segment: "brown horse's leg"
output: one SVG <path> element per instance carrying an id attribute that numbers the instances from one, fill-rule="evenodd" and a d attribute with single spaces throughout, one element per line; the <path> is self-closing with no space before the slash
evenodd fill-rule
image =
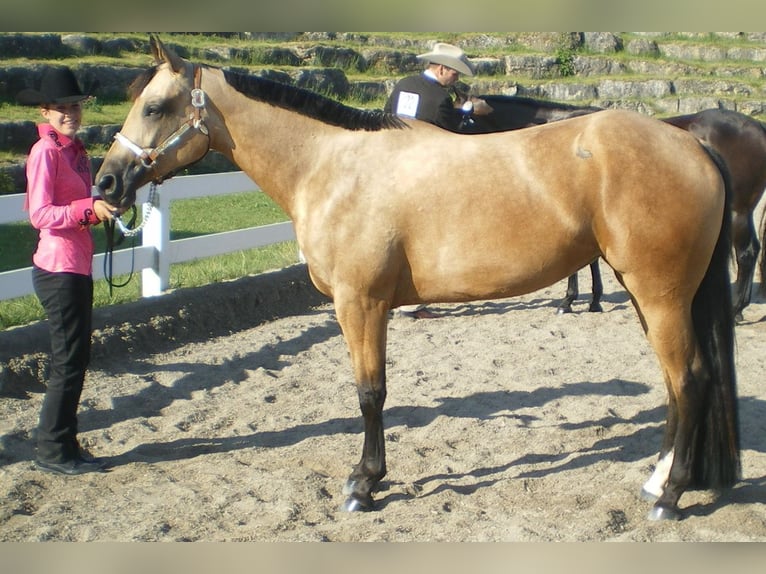
<path id="1" fill-rule="evenodd" d="M 389 307 L 387 303 L 360 297 L 345 299 L 336 295 L 335 301 L 337 316 L 350 352 L 364 424 L 364 441 L 361 459 L 351 472 L 343 491 L 348 497 L 343 506 L 346 511 L 373 510 L 372 493 L 386 473 L 384 434 L 382 413 L 386 396 L 385 361 L 386 332 Z"/>
<path id="2" fill-rule="evenodd" d="M 669 456 L 671 464 L 664 489 L 647 517 L 652 520 L 676 520 L 682 518 L 677 506 L 681 496 L 691 486 L 694 461 L 698 455 L 697 450 L 699 443 L 698 437 L 703 423 L 701 414 L 710 380 L 706 373 L 698 371 L 694 373 L 689 373 L 680 384 L 686 387 L 682 399 L 678 400 L 675 438 L 672 449 L 660 457 L 660 465 Z M 668 424 L 672 423 L 669 417 Z"/>
<path id="3" fill-rule="evenodd" d="M 565 298 L 562 300 L 557 309 L 558 314 L 572 313 L 572 304 L 579 294 L 577 271 L 575 273 L 569 276 Z"/>
<path id="4" fill-rule="evenodd" d="M 597 257 L 590 265 L 592 284 L 592 296 L 589 308 L 589 312 L 601 312 L 602 308 L 600 304 L 600 301 L 603 295 L 603 286 L 600 273 L 598 259 Z"/>
<path id="5" fill-rule="evenodd" d="M 744 214 L 734 213 L 732 224 L 732 237 L 737 263 L 737 275 L 734 288 L 733 298 L 735 318 L 739 321 L 743 320 L 742 311 L 750 304 L 755 267 L 760 247 L 751 213 Z"/>
<path id="6" fill-rule="evenodd" d="M 657 470 L 658 476 L 668 472 L 666 483 L 661 486 L 662 492 L 648 492 L 659 496 L 648 518 L 655 520 L 680 518 L 678 500 L 691 483 L 697 436 L 702 421 L 703 401 L 709 390 L 710 375 L 704 367 L 699 346 L 695 338 L 691 317 L 670 302 L 670 306 L 648 310 L 645 305 L 642 310 L 648 329 L 647 333 L 663 368 L 669 399 L 666 429 Z M 644 491 L 651 491 L 645 484 Z"/>
<path id="7" fill-rule="evenodd" d="M 603 286 L 599 269 L 598 259 L 595 259 L 590 265 L 591 276 L 592 280 L 592 296 L 589 311 L 594 312 L 602 312 L 600 301 L 603 295 Z M 558 314 L 572 313 L 572 305 L 579 295 L 579 289 L 577 272 L 569 276 L 565 298 L 560 303 L 557 310 Z"/>
<path id="8" fill-rule="evenodd" d="M 675 438 L 678 431 L 678 419 L 676 402 L 673 394 L 669 394 L 666 424 L 657 464 L 653 473 L 643 486 L 641 492 L 641 498 L 648 501 L 655 502 L 662 496 L 667 482 L 668 481 L 673 460 Z M 670 388 L 670 383 L 666 377 L 666 382 L 667 388 Z"/>
<path id="9" fill-rule="evenodd" d="M 665 385 L 668 392 L 668 400 L 665 429 L 657 464 L 653 473 L 643 486 L 641 492 L 641 499 L 653 502 L 657 501 L 663 493 L 670 474 L 673 461 L 675 439 L 678 431 L 678 407 L 675 399 L 675 395 L 672 391 L 673 387 L 671 377 L 667 370 L 663 369 Z M 648 328 L 646 320 L 641 308 L 633 296 L 629 293 L 632 302 L 637 312 L 644 333 L 648 336 Z M 616 273 L 616 277 L 621 285 L 625 286 L 624 280 L 621 274 Z"/>

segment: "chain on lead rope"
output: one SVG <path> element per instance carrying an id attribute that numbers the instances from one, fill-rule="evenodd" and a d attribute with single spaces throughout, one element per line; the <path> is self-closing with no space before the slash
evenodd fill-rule
<path id="1" fill-rule="evenodd" d="M 114 216 L 113 221 L 124 237 L 133 237 L 142 231 L 146 224 L 153 210 L 156 206 L 156 185 L 153 181 L 150 185 L 147 201 L 142 204 L 142 220 L 138 227 L 131 227 L 135 221 L 135 205 L 133 216 L 127 225 L 121 220 L 120 216 Z"/>
<path id="2" fill-rule="evenodd" d="M 123 222 L 120 216 L 116 215 L 110 220 L 103 221 L 106 234 L 106 246 L 104 262 L 104 276 L 109 288 L 110 297 L 112 296 L 113 288 L 126 286 L 132 278 L 134 272 L 135 254 L 135 237 L 143 230 L 156 206 L 157 198 L 156 185 L 153 181 L 150 185 L 148 199 L 142 205 L 142 221 L 136 228 L 134 224 L 136 219 L 136 208 L 132 205 L 132 215 L 127 224 Z M 113 279 L 113 252 L 115 247 L 120 245 L 126 236 L 132 238 L 133 242 L 131 246 L 131 266 L 128 278 L 122 283 L 115 283 Z M 115 241 L 115 229 L 119 229 L 121 236 Z"/>

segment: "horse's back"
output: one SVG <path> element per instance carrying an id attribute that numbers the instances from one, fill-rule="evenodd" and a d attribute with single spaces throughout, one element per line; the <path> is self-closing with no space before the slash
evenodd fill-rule
<path id="1" fill-rule="evenodd" d="M 369 227 L 377 253 L 381 242 L 398 252 L 410 278 L 407 282 L 427 300 L 464 300 L 519 295 L 554 283 L 601 255 L 619 272 L 628 274 L 637 269 L 654 269 L 658 281 L 666 281 L 668 289 L 676 288 L 687 268 L 699 267 L 695 253 L 709 252 L 717 236 L 723 210 L 723 182 L 720 172 L 697 140 L 688 133 L 638 113 L 621 110 L 606 111 L 512 132 L 465 136 L 413 125 L 412 133 L 395 134 L 400 147 L 395 158 L 414 154 L 415 171 L 389 169 L 398 186 L 387 189 L 386 195 L 365 193 L 366 202 L 378 205 L 376 225 Z M 444 164 L 451 169 L 448 181 L 434 176 Z M 433 171 L 427 166 L 436 156 L 440 159 Z M 359 259 L 369 261 L 376 256 L 372 251 Z"/>
<path id="2" fill-rule="evenodd" d="M 725 180 L 720 168 L 710 154 L 694 136 L 658 120 L 636 113 L 619 112 L 615 110 L 595 114 L 582 119 L 593 122 L 594 138 L 604 155 L 603 170 L 609 173 L 601 180 L 604 185 L 603 212 L 594 218 L 593 225 L 605 260 L 616 270 L 632 293 L 658 302 L 667 293 L 675 293 L 675 297 L 693 297 L 707 267 L 710 255 L 719 237 L 723 222 L 725 201 Z"/>
<path id="3" fill-rule="evenodd" d="M 493 110 L 491 114 L 474 117 L 475 126 L 473 132 L 491 132 L 512 130 L 539 125 L 551 122 L 593 113 L 602 109 L 590 106 L 579 106 L 518 96 L 498 95 L 479 95 Z"/>
<path id="4" fill-rule="evenodd" d="M 687 130 L 700 140 L 709 143 L 721 156 L 727 166 L 732 177 L 732 207 L 735 213 L 751 213 L 760 199 L 766 186 L 766 130 L 763 124 L 754 118 L 732 110 L 710 109 L 693 114 L 669 118 L 664 121 Z"/>
<path id="5" fill-rule="evenodd" d="M 638 113 L 621 110 L 607 110 L 566 122 L 583 122 L 591 125 L 578 140 L 578 155 L 592 155 L 597 161 L 603 187 L 602 197 L 609 202 L 607 215 L 611 215 L 624 203 L 627 208 L 632 209 L 635 217 L 646 216 L 644 223 L 649 226 L 654 219 L 661 225 L 688 221 L 691 227 L 693 221 L 707 214 L 719 217 L 723 208 L 723 177 L 718 166 L 697 139 L 686 131 L 675 129 L 663 122 Z"/>

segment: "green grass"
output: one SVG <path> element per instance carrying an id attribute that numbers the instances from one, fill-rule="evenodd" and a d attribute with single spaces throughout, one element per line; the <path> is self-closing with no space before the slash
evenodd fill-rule
<path id="1" fill-rule="evenodd" d="M 178 239 L 286 221 L 288 216 L 267 196 L 258 192 L 174 201 L 171 205 L 171 239 Z M 210 258 L 172 265 L 170 273 L 170 290 L 200 286 L 285 267 L 297 263 L 297 244 L 293 240 L 261 248 L 245 250 Z M 0 272 L 29 266 L 36 241 L 36 231 L 27 223 L 0 225 L 0 246 L 9 246 L 0 250 Z M 34 295 L 0 302 L 0 330 L 44 319 L 42 308 Z M 120 304 L 140 299 L 140 271 L 137 271 L 125 287 L 115 288 L 111 295 L 105 281 L 96 281 L 94 296 L 94 307 Z M 101 227 L 95 227 L 94 232 L 97 253 L 103 253 L 105 248 L 105 234 Z M 114 278 L 117 284 L 129 279 L 127 275 Z M 128 249 L 132 240 L 127 238 L 121 248 Z"/>

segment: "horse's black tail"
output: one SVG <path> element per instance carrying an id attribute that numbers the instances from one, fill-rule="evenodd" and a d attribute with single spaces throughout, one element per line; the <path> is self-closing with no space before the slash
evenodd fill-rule
<path id="1" fill-rule="evenodd" d="M 694 460 L 692 466 L 692 488 L 723 488 L 732 486 L 739 480 L 741 472 L 738 408 L 734 354 L 735 350 L 733 305 L 729 270 L 731 247 L 731 189 L 728 168 L 715 151 L 703 146 L 720 169 L 725 183 L 725 209 L 717 243 L 707 270 L 693 301 L 692 310 L 695 334 L 700 344 L 711 379 L 694 451 Z"/>

